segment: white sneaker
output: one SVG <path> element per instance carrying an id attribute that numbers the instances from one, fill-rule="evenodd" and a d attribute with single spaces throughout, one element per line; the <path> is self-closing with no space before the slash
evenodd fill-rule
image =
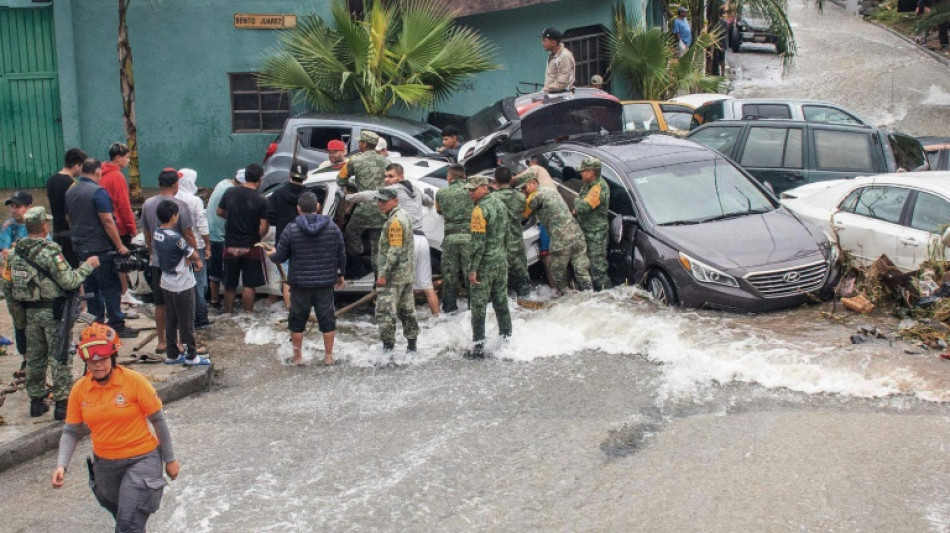
<path id="1" fill-rule="evenodd" d="M 143 304 L 143 302 L 135 297 L 130 291 L 126 291 L 121 298 L 121 303 L 126 304 L 132 306 L 139 306 Z"/>

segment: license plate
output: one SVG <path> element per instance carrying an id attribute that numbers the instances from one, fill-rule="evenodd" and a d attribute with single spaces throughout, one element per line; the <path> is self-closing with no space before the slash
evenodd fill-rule
<path id="1" fill-rule="evenodd" d="M 754 42 L 759 43 L 765 42 L 766 39 L 765 36 L 755 36 L 754 38 Z"/>
<path id="2" fill-rule="evenodd" d="M 752 32 L 742 32 L 741 35 L 742 38 L 747 40 L 752 39 L 753 39 L 754 35 L 754 33 Z"/>

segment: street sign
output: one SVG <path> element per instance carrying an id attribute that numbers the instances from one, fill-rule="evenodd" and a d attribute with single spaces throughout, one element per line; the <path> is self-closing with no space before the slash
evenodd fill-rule
<path id="1" fill-rule="evenodd" d="M 258 14 L 236 13 L 234 16 L 234 27 L 244 29 L 279 29 L 292 28 L 296 27 L 296 15 L 268 14 Z"/>

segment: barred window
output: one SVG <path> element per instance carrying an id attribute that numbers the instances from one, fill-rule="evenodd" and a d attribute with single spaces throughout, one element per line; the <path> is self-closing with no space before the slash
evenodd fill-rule
<path id="1" fill-rule="evenodd" d="M 606 73 L 609 62 L 609 54 L 606 28 L 600 24 L 578 28 L 569 29 L 564 32 L 562 42 L 574 55 L 576 65 L 575 74 L 575 86 L 582 87 L 590 85 L 590 80 L 593 75 L 598 74 L 605 78 L 605 91 L 609 82 L 606 77 Z"/>
<path id="2" fill-rule="evenodd" d="M 231 98 L 232 120 L 232 132 L 279 132 L 290 113 L 290 93 L 286 91 L 263 88 L 259 86 L 257 73 L 229 73 Z"/>

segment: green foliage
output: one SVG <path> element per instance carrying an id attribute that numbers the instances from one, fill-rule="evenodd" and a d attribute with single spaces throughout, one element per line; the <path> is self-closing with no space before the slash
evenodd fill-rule
<path id="1" fill-rule="evenodd" d="M 942 3 L 937 5 L 919 19 L 914 27 L 914 31 L 919 34 L 923 33 L 930 29 L 935 28 L 941 23 L 950 22 L 950 4 Z"/>
<path id="2" fill-rule="evenodd" d="M 614 13 L 614 26 L 609 38 L 612 73 L 628 80 L 634 90 L 640 97 L 650 100 L 666 100 L 680 92 L 716 92 L 721 84 L 722 78 L 704 75 L 704 52 L 706 48 L 717 46 L 717 35 L 704 30 L 696 38 L 694 43 L 681 58 L 676 58 L 673 36 L 663 28 L 647 27 L 637 13 L 628 16 L 623 4 L 618 4 Z"/>
<path id="3" fill-rule="evenodd" d="M 279 45 L 267 51 L 261 70 L 261 84 L 268 87 L 292 91 L 310 107 L 320 110 L 332 110 L 345 102 L 359 100 L 368 114 L 386 114 L 397 102 L 409 107 L 429 107 L 458 90 L 463 80 L 472 74 L 500 68 L 491 60 L 495 47 L 472 29 L 456 25 L 445 3 L 438 0 L 412 0 L 387 6 L 379 0 L 367 0 L 363 18 L 352 17 L 346 0 L 332 0 L 330 21 L 312 15 L 300 18 L 297 27 L 284 33 Z"/>

